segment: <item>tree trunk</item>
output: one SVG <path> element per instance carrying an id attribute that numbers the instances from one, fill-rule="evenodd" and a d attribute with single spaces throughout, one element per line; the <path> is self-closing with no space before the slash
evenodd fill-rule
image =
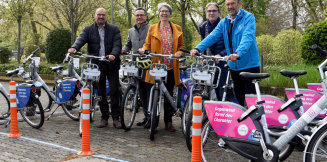
<path id="1" fill-rule="evenodd" d="M 129 0 L 125 0 L 126 5 L 126 9 L 128 17 L 128 25 L 130 29 L 132 27 L 131 20 L 132 17 L 131 12 L 129 5 Z"/>
<path id="2" fill-rule="evenodd" d="M 193 18 L 190 12 L 189 15 L 192 21 L 195 28 L 200 35 L 200 33 L 199 28 L 197 24 Z"/>
<path id="3" fill-rule="evenodd" d="M 297 28 L 297 19 L 298 13 L 297 9 L 298 5 L 298 1 L 296 0 L 291 0 L 292 7 L 293 17 L 292 15 L 293 18 L 292 23 L 292 27 L 295 31 Z"/>
<path id="4" fill-rule="evenodd" d="M 18 21 L 18 48 L 17 59 L 19 64 L 20 64 L 20 60 L 21 52 L 22 51 L 21 48 L 21 22 L 22 16 L 18 16 L 17 23 Z"/>
<path id="5" fill-rule="evenodd" d="M 30 21 L 32 29 L 33 35 L 33 41 L 36 46 L 40 45 L 39 44 L 39 36 L 37 32 L 36 24 L 34 20 L 34 15 L 33 11 L 29 11 L 29 15 L 31 20 Z"/>

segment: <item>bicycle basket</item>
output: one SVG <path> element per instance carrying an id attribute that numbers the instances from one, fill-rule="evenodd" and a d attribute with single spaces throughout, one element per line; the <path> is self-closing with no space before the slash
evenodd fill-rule
<path id="1" fill-rule="evenodd" d="M 100 71 L 98 65 L 94 64 L 87 63 L 89 64 L 83 64 L 82 70 L 83 76 L 84 79 L 89 80 L 95 81 L 98 82 L 100 77 Z"/>

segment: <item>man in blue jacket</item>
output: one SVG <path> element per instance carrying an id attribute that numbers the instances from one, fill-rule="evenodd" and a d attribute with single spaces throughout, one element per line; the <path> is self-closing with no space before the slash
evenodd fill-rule
<path id="1" fill-rule="evenodd" d="M 221 20 L 220 15 L 220 10 L 218 5 L 219 4 L 211 2 L 213 3 L 208 3 L 206 6 L 206 14 L 207 20 L 201 24 L 199 28 L 200 30 L 201 39 L 203 40 L 205 38 L 213 31 L 220 21 Z M 228 69 L 224 68 L 225 63 L 223 62 L 215 62 L 214 64 L 219 67 L 220 67 L 221 70 L 219 84 L 216 90 L 215 90 L 217 98 L 217 99 L 221 101 L 222 97 L 223 89 L 222 89 L 227 77 L 227 70 Z M 226 52 L 224 42 L 225 41 L 221 40 L 206 49 L 205 54 L 209 56 L 213 55 L 220 56 L 226 56 Z M 216 83 L 218 78 L 218 71 L 215 76 L 214 83 Z M 206 63 L 210 64 L 212 63 L 208 62 Z"/>
<path id="2" fill-rule="evenodd" d="M 255 19 L 254 15 L 242 9 L 241 8 L 241 0 L 226 0 L 225 2 L 227 10 L 229 14 L 225 18 L 221 20 L 217 27 L 202 41 L 197 45 L 195 49 L 191 50 L 191 55 L 193 56 L 197 53 L 202 52 L 209 47 L 215 43 L 223 39 L 228 56 L 227 60 L 232 61 L 227 63 L 231 70 L 231 75 L 234 85 L 234 91 L 239 103 L 244 106 L 245 94 L 255 93 L 255 88 L 253 83 L 249 80 L 244 79 L 239 76 L 239 72 L 245 72 L 260 73 L 260 63 L 259 54 L 256 42 L 256 28 Z"/>

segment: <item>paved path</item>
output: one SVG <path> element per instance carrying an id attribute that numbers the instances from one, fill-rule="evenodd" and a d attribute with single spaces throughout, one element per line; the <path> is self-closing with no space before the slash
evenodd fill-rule
<path id="1" fill-rule="evenodd" d="M 180 127 L 180 119 L 175 117 L 173 119 L 174 124 L 178 131 L 173 133 L 164 130 L 163 118 L 160 120 L 158 132 L 155 136 L 155 141 L 150 141 L 148 131 L 142 127 L 133 126 L 132 130 L 126 132 L 123 130 L 114 129 L 112 125 L 112 118 L 109 119 L 109 126 L 105 128 L 97 128 L 96 125 L 99 121 L 100 113 L 96 114 L 96 121 L 91 124 L 91 150 L 95 152 L 95 155 L 86 157 L 79 156 L 76 154 L 81 148 L 81 140 L 78 129 L 79 123 L 70 119 L 59 111 L 57 116 L 52 117 L 49 121 L 45 121 L 43 127 L 39 129 L 34 129 L 24 122 L 19 122 L 19 132 L 23 134 L 23 137 L 13 138 L 6 137 L 10 131 L 10 127 L 5 128 L 4 125 L 0 125 L 0 161 L 78 161 L 143 161 L 190 161 L 191 157 L 191 153 L 187 149 Z M 234 153 L 227 151 L 223 151 L 218 157 L 218 161 L 249 161 Z M 286 161 L 302 161 L 302 152 L 296 152 Z M 143 112 L 138 112 L 136 122 L 140 121 L 143 117 Z"/>

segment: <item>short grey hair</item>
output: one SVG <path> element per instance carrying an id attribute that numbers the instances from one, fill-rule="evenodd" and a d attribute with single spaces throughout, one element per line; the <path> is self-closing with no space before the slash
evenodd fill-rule
<path id="1" fill-rule="evenodd" d="M 160 12 L 162 7 L 167 7 L 171 15 L 172 13 L 172 7 L 168 4 L 164 2 L 160 3 L 158 5 L 158 12 Z"/>
<path id="2" fill-rule="evenodd" d="M 206 12 L 209 6 L 215 6 L 217 8 L 218 12 L 219 15 L 221 15 L 221 13 L 218 3 L 212 2 L 211 2 L 207 4 L 205 8 Z M 220 17 L 221 16 L 219 16 L 219 17 Z"/>

